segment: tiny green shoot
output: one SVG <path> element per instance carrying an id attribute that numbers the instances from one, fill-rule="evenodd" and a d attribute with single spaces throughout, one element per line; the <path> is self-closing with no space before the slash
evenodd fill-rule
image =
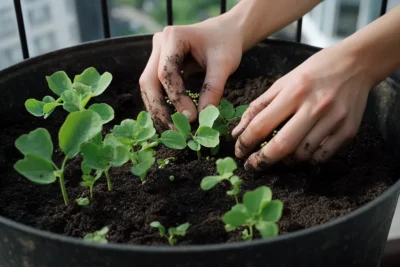
<path id="1" fill-rule="evenodd" d="M 281 217 L 283 208 L 283 203 L 279 200 L 272 200 L 272 193 L 270 189 L 264 185 L 254 190 L 246 192 L 243 197 L 243 203 L 234 205 L 231 210 L 224 214 L 223 219 L 226 231 L 232 231 L 241 226 L 248 227 L 242 231 L 242 238 L 245 240 L 252 240 L 254 235 L 254 226 L 263 238 L 267 238 L 277 236 L 279 231 L 277 224 L 276 224 Z"/>
<path id="2" fill-rule="evenodd" d="M 83 240 L 87 242 L 95 243 L 106 244 L 108 243 L 106 236 L 109 231 L 109 228 L 106 226 L 99 230 L 92 233 L 88 233 L 84 236 Z"/>
<path id="3" fill-rule="evenodd" d="M 157 161 L 158 166 L 159 164 L 159 169 L 163 169 L 164 168 L 172 161 L 176 160 L 176 157 L 168 157 L 170 158 L 162 159 L 158 159 Z"/>
<path id="4" fill-rule="evenodd" d="M 168 229 L 168 234 L 166 231 L 165 227 L 158 221 L 152 221 L 150 225 L 151 227 L 156 228 L 158 229 L 161 237 L 165 237 L 168 241 L 170 245 L 174 245 L 178 242 L 176 236 L 180 236 L 184 237 L 186 234 L 187 229 L 190 227 L 190 223 L 185 223 L 180 225 L 176 227 L 172 227 Z"/>
<path id="5" fill-rule="evenodd" d="M 171 176 L 170 174 L 169 179 L 172 183 L 175 179 L 176 178 L 172 175 Z"/>
<path id="6" fill-rule="evenodd" d="M 81 206 L 88 206 L 90 202 L 88 198 L 86 197 L 81 197 L 79 198 L 78 198 L 75 200 L 78 205 Z"/>
<path id="7" fill-rule="evenodd" d="M 242 180 L 232 172 L 237 169 L 237 164 L 231 157 L 227 157 L 223 159 L 219 159 L 216 161 L 218 176 L 208 176 L 203 178 L 200 185 L 201 189 L 205 191 L 212 189 L 215 185 L 224 180 L 229 181 L 232 186 L 231 190 L 227 191 L 227 195 L 233 196 L 237 204 L 239 203 L 238 199 L 238 195 L 240 190 L 239 186 L 242 184 Z"/>
<path id="8" fill-rule="evenodd" d="M 215 121 L 213 125 L 213 129 L 217 130 L 221 135 L 227 136 L 228 134 L 228 128 L 230 123 L 235 120 L 242 117 L 243 113 L 245 112 L 248 107 L 248 105 L 241 105 L 234 108 L 233 104 L 228 101 L 229 100 L 223 99 L 219 103 L 218 108 L 220 113 L 218 117 Z"/>

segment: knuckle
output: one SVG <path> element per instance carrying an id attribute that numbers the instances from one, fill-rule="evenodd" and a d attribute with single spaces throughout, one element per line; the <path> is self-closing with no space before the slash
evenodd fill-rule
<path id="1" fill-rule="evenodd" d="M 297 99 L 301 98 L 300 99 L 305 97 L 310 91 L 312 86 L 311 79 L 305 74 L 300 74 L 296 80 L 295 90 L 293 90 L 293 97 Z"/>
<path id="2" fill-rule="evenodd" d="M 335 98 L 334 97 L 332 94 L 327 94 L 317 100 L 317 102 L 311 105 L 311 116 L 315 116 L 328 110 L 332 108 L 334 103 Z"/>
<path id="3" fill-rule="evenodd" d="M 348 113 L 348 107 L 344 105 L 339 105 L 334 112 L 335 112 L 335 118 L 336 122 L 340 122 L 344 120 L 347 117 Z"/>
<path id="4" fill-rule="evenodd" d="M 163 33 L 168 36 L 169 35 L 173 34 L 176 30 L 176 27 L 175 26 L 171 26 L 169 25 L 165 27 L 164 26 Z"/>
<path id="5" fill-rule="evenodd" d="M 154 44 L 155 43 L 158 42 L 162 39 L 163 33 L 161 32 L 156 32 L 153 36 L 152 40 Z"/>

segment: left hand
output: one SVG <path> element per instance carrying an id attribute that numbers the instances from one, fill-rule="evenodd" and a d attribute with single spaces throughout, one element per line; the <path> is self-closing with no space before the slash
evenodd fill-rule
<path id="1" fill-rule="evenodd" d="M 281 160 L 290 159 L 296 161 L 310 161 L 315 164 L 328 160 L 342 147 L 352 140 L 358 131 L 365 108 L 369 92 L 373 85 L 374 81 L 360 58 L 351 53 L 349 49 L 339 44 L 338 45 L 322 50 L 311 57 L 295 69 L 275 82 L 265 93 L 252 102 L 239 123 L 232 133 L 234 138 L 238 138 L 234 152 L 239 159 L 249 156 L 245 165 L 246 169 L 261 170 Z M 273 139 L 260 149 L 260 144 L 272 133 L 274 129 L 291 116 L 289 120 Z"/>

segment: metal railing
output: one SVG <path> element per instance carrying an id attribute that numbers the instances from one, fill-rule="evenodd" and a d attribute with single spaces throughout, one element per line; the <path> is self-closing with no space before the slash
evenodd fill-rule
<path id="1" fill-rule="evenodd" d="M 23 14 L 21 4 L 21 0 L 14 0 L 14 3 L 19 33 L 21 46 L 23 58 L 25 59 L 29 58 L 29 52 L 26 35 Z M 104 38 L 110 38 L 111 36 L 108 5 L 108 0 L 101 0 L 102 19 L 103 29 Z M 167 25 L 173 25 L 173 0 L 166 0 Z M 302 18 L 297 21 L 296 37 L 295 40 L 300 43 L 301 42 L 302 28 Z M 381 6 L 380 17 L 386 13 L 388 0 L 381 0 Z M 226 0 L 220 0 L 220 12 L 221 14 L 226 12 L 227 2 Z"/>

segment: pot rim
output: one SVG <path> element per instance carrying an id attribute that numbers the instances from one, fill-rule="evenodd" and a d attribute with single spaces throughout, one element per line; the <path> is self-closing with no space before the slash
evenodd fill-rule
<path id="1" fill-rule="evenodd" d="M 111 250 L 153 253 L 171 253 L 206 252 L 226 250 L 243 249 L 271 244 L 317 232 L 329 227 L 333 227 L 354 218 L 370 209 L 377 204 L 394 194 L 400 189 L 400 179 L 377 197 L 371 201 L 361 206 L 357 209 L 345 215 L 322 224 L 285 234 L 269 239 L 258 239 L 248 242 L 242 241 L 238 242 L 214 244 L 175 246 L 163 246 L 143 245 L 116 243 L 101 244 L 86 242 L 81 238 L 63 235 L 35 228 L 7 218 L 0 215 L 0 224 L 29 234 L 38 236 L 42 238 L 58 242 L 68 243 L 77 246 L 107 250 Z M 2 77 L 12 75 L 20 69 L 25 68 L 40 61 L 53 58 L 61 54 L 77 51 L 81 49 L 89 50 L 92 48 L 110 45 L 115 43 L 146 42 L 152 39 L 153 34 L 143 34 L 145 35 L 125 36 L 87 42 L 73 46 L 57 50 L 27 59 L 0 71 L 0 82 Z M 262 41 L 259 45 L 271 44 L 276 45 L 285 45 L 301 47 L 316 52 L 322 49 L 318 47 L 292 41 L 273 39 L 267 39 Z M 397 84 L 392 78 L 388 77 L 386 80 Z"/>

